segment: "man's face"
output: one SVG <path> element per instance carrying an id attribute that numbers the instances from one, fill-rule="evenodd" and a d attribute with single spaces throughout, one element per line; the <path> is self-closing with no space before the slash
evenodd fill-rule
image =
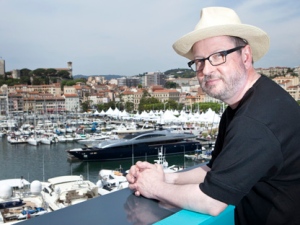
<path id="1" fill-rule="evenodd" d="M 216 66 L 212 66 L 208 60 L 205 60 L 205 64 L 202 71 L 197 72 L 197 77 L 201 87 L 207 94 L 213 97 L 221 100 L 225 102 L 228 102 L 236 97 L 241 92 L 243 88 L 246 84 L 247 78 L 246 69 L 242 61 L 241 53 L 238 51 L 231 53 L 226 56 L 226 62 L 220 65 Z M 197 59 L 205 58 L 209 56 L 214 53 L 222 51 L 231 49 L 236 47 L 233 41 L 229 37 L 225 36 L 220 36 L 218 37 L 208 38 L 198 42 L 194 44 L 193 48 L 194 58 Z"/>

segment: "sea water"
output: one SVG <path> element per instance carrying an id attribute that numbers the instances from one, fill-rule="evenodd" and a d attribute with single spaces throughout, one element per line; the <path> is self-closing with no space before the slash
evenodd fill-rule
<path id="1" fill-rule="evenodd" d="M 76 142 L 59 143 L 48 145 L 41 144 L 37 146 L 33 146 L 28 144 L 11 144 L 6 141 L 6 136 L 0 139 L 0 180 L 5 179 L 18 178 L 22 176 L 31 183 L 33 180 L 46 181 L 50 178 L 59 176 L 72 175 L 83 175 L 85 179 L 87 179 L 95 183 L 98 181 L 99 175 L 99 171 L 102 169 L 116 169 L 122 167 L 124 171 L 128 170 L 132 164 L 139 160 L 145 160 L 152 163 L 158 157 L 149 157 L 145 156 L 145 158 L 114 161 L 98 162 L 100 161 L 70 161 L 68 158 L 68 154 L 65 150 L 82 147 L 83 146 Z M 183 154 L 169 156 L 165 155 L 170 167 L 170 165 L 177 165 L 187 167 L 189 167 L 197 164 L 197 162 L 185 159 Z"/>

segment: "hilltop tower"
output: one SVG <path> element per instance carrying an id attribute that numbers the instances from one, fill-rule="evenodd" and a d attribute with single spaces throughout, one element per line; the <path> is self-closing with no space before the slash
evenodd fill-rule
<path id="1" fill-rule="evenodd" d="M 4 61 L 1 57 L 0 59 L 0 75 L 5 75 L 5 59 Z"/>
<path id="2" fill-rule="evenodd" d="M 67 62 L 68 67 L 68 71 L 70 74 L 70 78 L 74 77 L 73 76 L 72 71 L 72 62 Z"/>

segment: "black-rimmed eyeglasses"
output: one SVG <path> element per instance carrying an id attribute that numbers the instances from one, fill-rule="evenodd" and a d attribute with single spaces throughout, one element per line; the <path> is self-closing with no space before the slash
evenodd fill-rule
<path id="1" fill-rule="evenodd" d="M 231 53 L 241 49 L 245 47 L 246 46 L 239 46 L 231 49 L 218 52 L 212 54 L 206 58 L 196 59 L 189 62 L 188 61 L 188 65 L 193 71 L 197 72 L 201 72 L 203 70 L 205 63 L 206 60 L 208 60 L 212 66 L 217 66 L 222 64 L 226 62 L 226 56 Z"/>

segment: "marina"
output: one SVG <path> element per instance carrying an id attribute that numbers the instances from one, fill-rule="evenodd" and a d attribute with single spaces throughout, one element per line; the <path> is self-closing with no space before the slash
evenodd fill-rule
<path id="1" fill-rule="evenodd" d="M 138 160 L 146 160 L 153 163 L 157 156 L 149 157 L 135 158 L 123 160 L 98 162 L 98 161 L 87 162 L 83 161 L 69 161 L 67 151 L 65 150 L 82 147 L 82 145 L 76 142 L 59 142 L 49 145 L 43 145 L 41 144 L 36 146 L 27 144 L 16 144 L 16 145 L 8 143 L 5 137 L 2 137 L 0 143 L 0 179 L 18 178 L 22 176 L 29 181 L 37 180 L 41 181 L 45 181 L 50 178 L 59 176 L 72 175 L 82 175 L 87 179 L 95 183 L 98 181 L 99 175 L 99 171 L 102 169 L 115 169 L 121 167 L 125 170 L 129 169 L 132 164 Z M 195 165 L 197 162 L 189 160 L 185 160 L 184 154 L 179 154 L 177 155 L 166 156 L 167 161 L 171 164 L 181 165 L 187 167 Z"/>
<path id="2" fill-rule="evenodd" d="M 62 120 L 50 118 L 37 121 L 24 117 L 1 121 L 2 133 L 0 140 L 0 181 L 8 180 L 25 181 L 28 187 L 21 198 L 11 199 L 6 198 L 16 194 L 9 194 L 9 188 L 0 193 L 3 198 L 0 203 L 5 207 L 1 211 L 2 219 L 4 223 L 16 221 L 21 221 L 30 217 L 36 217 L 52 211 L 60 210 L 69 206 L 84 202 L 128 187 L 128 183 L 124 175 L 126 171 L 138 160 L 162 164 L 166 172 L 174 172 L 203 163 L 203 160 L 190 160 L 185 154 L 194 154 L 198 148 L 203 149 L 197 134 L 183 129 L 178 125 L 176 130 L 169 127 L 163 128 L 162 124 L 150 123 L 143 121 L 108 120 L 93 117 L 85 118 L 79 122 L 73 118 L 61 117 Z M 89 157 L 70 157 L 70 150 L 77 150 L 81 149 L 85 155 L 88 149 L 91 153 Z M 27 195 L 30 199 L 43 199 L 36 204 L 30 203 L 24 205 Z M 100 157 L 90 157 L 97 154 L 99 149 L 103 149 Z M 21 188 L 18 184 L 13 190 Z M 31 187 L 36 188 L 32 192 Z M 13 206 L 8 207 L 9 203 Z"/>

